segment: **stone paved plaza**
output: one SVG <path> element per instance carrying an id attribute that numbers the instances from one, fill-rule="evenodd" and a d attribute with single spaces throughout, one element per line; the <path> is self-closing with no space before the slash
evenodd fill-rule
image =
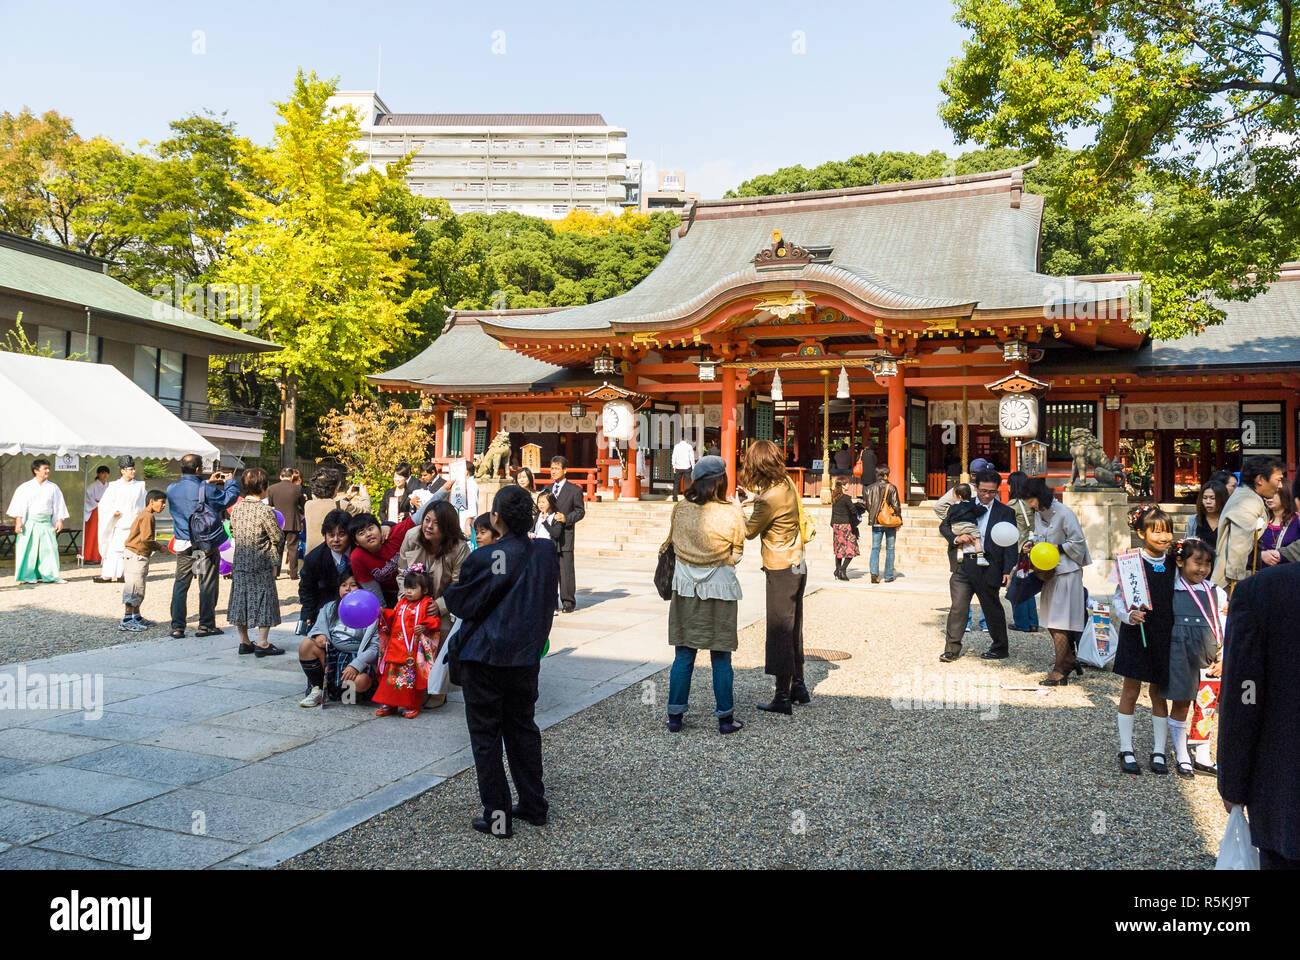
<path id="1" fill-rule="evenodd" d="M 412 721 L 375 718 L 368 707 L 300 708 L 303 680 L 293 655 L 260 661 L 236 655 L 234 636 L 176 641 L 165 637 L 105 646 L 125 636 L 104 628 L 81 641 L 82 652 L 0 665 L 0 674 L 35 677 L 61 673 L 102 674 L 105 703 L 98 718 L 73 710 L 0 710 L 0 868 L 392 866 L 390 851 L 414 832 L 422 838 L 412 866 L 1109 866 L 1208 867 L 1225 821 L 1211 778 L 1121 778 L 1113 768 L 1115 677 L 1097 673 L 1058 691 L 1031 690 L 1048 659 L 1046 637 L 1012 633 L 1012 660 L 992 665 L 977 658 L 988 637 L 971 635 L 966 658 L 948 668 L 936 664 L 947 594 L 944 575 L 924 568 L 890 585 L 868 586 L 861 559 L 849 584 L 836 583 L 815 562 L 809 586 L 807 645 L 849 652 L 850 660 L 809 664 L 815 702 L 790 720 L 758 714 L 752 703 L 771 691 L 762 669 L 763 579 L 756 554 L 742 562 L 741 650 L 736 656 L 736 708 L 747 729 L 723 739 L 712 729 L 707 656 L 697 663 L 687 731 L 670 736 L 661 718 L 671 649 L 666 642 L 667 607 L 652 591 L 649 559 L 579 558 L 579 595 L 579 613 L 557 619 L 542 671 L 538 709 L 553 822 L 541 831 L 521 824 L 512 843 L 500 844 L 467 829 L 478 800 L 460 696 Z M 0 617 L 59 602 L 55 587 L 22 590 L 0 586 Z M 982 699 L 982 709 L 939 709 L 947 695 L 935 680 Z M 286 621 L 272 637 L 292 652 L 294 605 L 285 602 Z M 1139 710 L 1138 745 L 1150 740 L 1145 701 Z M 165 595 L 166 576 L 150 584 L 154 599 Z M 806 832 L 790 832 L 800 810 Z"/>
<path id="2" fill-rule="evenodd" d="M 19 678 L 71 673 L 102 675 L 104 704 L 98 717 L 71 710 L 0 709 L 0 868 L 271 866 L 473 766 L 460 695 L 413 720 L 374 717 L 369 707 L 335 704 L 311 711 L 297 706 L 305 683 L 296 661 L 291 606 L 285 604 L 286 620 L 271 636 L 290 653 L 263 661 L 237 655 L 233 628 L 224 637 L 176 640 L 165 637 L 0 666 L 0 672 Z M 654 594 L 647 562 L 595 559 L 579 561 L 580 587 L 578 613 L 557 619 L 542 672 L 537 721 L 544 730 L 659 670 L 671 660 L 666 638 L 667 606 Z M 0 617 L 58 604 L 61 585 L 19 589 L 10 581 L 0 590 Z M 755 557 L 744 567 L 742 623 L 762 617 L 762 576 Z M 169 581 L 161 576 L 151 581 L 146 613 L 161 617 Z M 110 643 L 123 637 L 105 617 L 98 635 Z M 116 597 L 120 590 L 99 585 L 97 593 Z"/>

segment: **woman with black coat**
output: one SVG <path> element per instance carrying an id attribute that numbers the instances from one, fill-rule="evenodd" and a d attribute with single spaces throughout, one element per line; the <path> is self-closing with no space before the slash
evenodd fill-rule
<path id="1" fill-rule="evenodd" d="M 461 684 L 484 815 L 471 821 L 475 830 L 498 837 L 513 836 L 512 819 L 518 816 L 537 826 L 546 823 L 548 804 L 544 796 L 540 732 L 534 718 L 540 663 L 549 638 L 558 586 L 558 563 L 554 544 L 545 538 L 531 539 L 532 501 L 525 489 L 513 485 L 500 488 L 494 499 L 490 517 L 501 538 L 472 552 L 462 566 L 459 580 L 442 595 L 448 611 L 463 622 L 448 644 L 459 674 L 451 679 Z M 509 785 L 502 764 L 503 742 L 520 803 L 512 807 Z"/>
<path id="2" fill-rule="evenodd" d="M 866 509 L 866 504 L 860 501 L 856 505 L 846 489 L 846 480 L 836 479 L 833 489 L 831 516 L 830 520 L 833 538 L 833 550 L 836 561 L 834 576 L 839 580 L 848 581 L 847 568 L 852 559 L 859 554 L 858 534 L 859 530 L 858 521 Z"/>

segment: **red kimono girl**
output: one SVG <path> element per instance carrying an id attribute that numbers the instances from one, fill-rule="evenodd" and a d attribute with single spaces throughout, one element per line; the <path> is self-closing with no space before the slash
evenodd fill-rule
<path id="1" fill-rule="evenodd" d="M 436 661 L 440 643 L 439 630 L 440 622 L 433 596 L 432 577 L 421 564 L 414 564 L 404 573 L 405 586 L 402 598 L 394 609 L 381 609 L 379 621 L 380 658 L 379 679 L 373 699 L 380 706 L 375 712 L 377 716 L 390 716 L 401 710 L 404 717 L 409 719 L 418 716 L 426 695 L 429 675 Z"/>

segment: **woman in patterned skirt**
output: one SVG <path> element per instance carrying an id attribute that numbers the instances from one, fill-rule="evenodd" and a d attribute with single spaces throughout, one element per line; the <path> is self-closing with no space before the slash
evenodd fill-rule
<path id="1" fill-rule="evenodd" d="M 838 579 L 848 581 L 847 569 L 851 560 L 859 555 L 858 530 L 858 520 L 867 507 L 862 503 L 854 504 L 846 489 L 846 482 L 840 478 L 834 482 L 832 499 L 831 524 L 833 539 L 833 551 L 836 561 L 834 576 Z"/>
<path id="2" fill-rule="evenodd" d="M 276 581 L 282 533 L 273 508 L 264 498 L 269 480 L 264 469 L 247 468 L 241 478 L 242 499 L 230 509 L 230 528 L 234 549 L 228 619 L 237 629 L 240 639 L 239 654 L 253 653 L 258 657 L 284 654 L 284 650 L 269 642 L 269 629 L 281 622 Z M 257 627 L 259 636 L 257 644 L 250 643 L 248 627 Z"/>

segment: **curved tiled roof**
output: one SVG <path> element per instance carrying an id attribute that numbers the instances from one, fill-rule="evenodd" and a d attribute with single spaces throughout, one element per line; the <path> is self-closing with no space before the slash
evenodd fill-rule
<path id="1" fill-rule="evenodd" d="M 925 311 L 960 316 L 973 312 L 1040 308 L 1046 303 L 1073 299 L 1067 279 L 1044 275 L 1037 270 L 1043 198 L 1020 193 L 1021 167 L 1006 171 L 957 179 L 703 203 L 659 265 L 632 290 L 605 300 L 528 317 L 507 313 L 487 320 L 487 329 L 495 335 L 568 330 L 607 331 L 620 324 L 662 324 L 684 319 L 728 290 L 777 278 L 782 286 L 820 281 L 839 285 L 882 313 Z M 750 262 L 758 251 L 769 246 L 773 229 L 795 245 L 830 247 L 829 263 L 816 262 L 776 273 L 756 269 Z M 1117 296 L 1128 284 L 1116 280 L 1086 287 L 1089 300 Z"/>

